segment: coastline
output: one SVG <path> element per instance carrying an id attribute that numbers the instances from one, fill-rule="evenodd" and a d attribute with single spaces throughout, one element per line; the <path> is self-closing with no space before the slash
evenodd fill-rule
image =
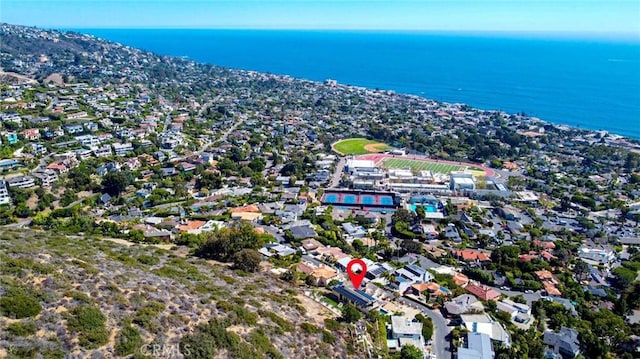
<path id="1" fill-rule="evenodd" d="M 363 88 L 384 90 L 448 104 L 465 104 L 482 111 L 500 111 L 511 114 L 524 113 L 550 124 L 597 132 L 604 131 L 640 141 L 640 132 L 634 124 L 640 116 L 640 88 L 633 81 L 637 77 L 640 84 L 640 71 L 633 71 L 627 76 L 622 72 L 635 64 L 637 42 L 620 42 L 613 44 L 604 41 L 598 42 L 595 51 L 582 39 L 510 37 L 506 34 L 456 34 L 316 31 L 282 30 L 265 32 L 255 30 L 126 29 L 74 29 L 104 39 L 163 55 L 186 58 L 198 62 L 224 68 L 273 74 L 317 82 L 330 78 L 342 84 Z M 537 53 L 551 47 L 556 56 L 529 59 L 526 63 L 514 57 L 512 65 L 506 60 L 496 64 L 481 61 L 477 58 L 490 49 L 506 52 L 510 46 L 515 46 L 514 51 Z M 429 59 L 424 65 L 419 61 L 407 60 L 406 55 L 415 53 L 418 58 L 432 47 L 444 51 L 441 56 L 461 55 L 447 47 L 446 41 L 459 41 L 460 45 L 475 51 L 468 60 Z M 573 53 L 566 46 L 575 46 L 593 57 L 588 65 L 595 68 L 582 69 L 569 60 L 559 61 L 556 57 Z M 378 50 L 379 45 L 398 51 L 398 55 L 384 55 L 378 60 L 369 60 L 366 55 Z M 216 44 L 208 50 L 199 49 L 202 43 Z M 337 46 L 332 54 L 321 53 L 332 45 Z M 612 50 L 608 52 L 598 50 L 598 46 L 612 46 Z M 264 57 L 254 55 L 265 51 L 276 55 Z M 506 66 L 505 70 L 492 68 L 493 64 Z M 535 60 L 544 60 L 544 65 L 534 65 Z M 364 40 L 371 40 L 374 45 L 364 44 Z M 185 41 L 177 42 L 179 36 L 185 37 Z M 609 73 L 616 78 L 608 80 Z"/>

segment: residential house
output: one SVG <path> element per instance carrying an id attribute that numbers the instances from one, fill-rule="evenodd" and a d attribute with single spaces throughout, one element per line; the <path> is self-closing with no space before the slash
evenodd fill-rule
<path id="1" fill-rule="evenodd" d="M 59 174 L 64 174 L 68 172 L 69 170 L 66 165 L 65 165 L 61 162 L 53 162 L 46 167 L 46 169 L 54 171 Z"/>
<path id="2" fill-rule="evenodd" d="M 5 181 L 0 179 L 0 205 L 8 204 L 11 203 L 11 198 L 9 194 L 7 185 Z"/>
<path id="3" fill-rule="evenodd" d="M 541 270 L 534 273 L 542 283 L 545 291 L 547 295 L 554 296 L 560 296 L 561 294 L 560 290 L 556 287 L 559 283 L 558 279 L 548 270 Z"/>
<path id="4" fill-rule="evenodd" d="M 0 161 L 0 169 L 4 171 L 5 170 L 9 170 L 11 169 L 19 166 L 19 162 L 17 160 L 13 159 L 3 159 L 1 160 Z"/>
<path id="5" fill-rule="evenodd" d="M 9 178 L 6 181 L 9 187 L 18 188 L 30 188 L 36 185 L 34 177 L 26 175 L 20 175 L 22 176 L 17 176 Z"/>
<path id="6" fill-rule="evenodd" d="M 297 269 L 308 275 L 313 285 L 326 287 L 331 281 L 338 278 L 338 272 L 334 269 L 330 267 L 323 265 L 316 267 L 311 266 L 305 263 L 299 263 Z"/>
<path id="7" fill-rule="evenodd" d="M 201 227 L 205 225 L 206 221 L 192 220 L 187 220 L 180 224 L 176 229 L 180 232 L 192 233 L 196 231 Z"/>
<path id="8" fill-rule="evenodd" d="M 511 346 L 510 336 L 507 331 L 503 328 L 501 324 L 493 319 L 487 313 L 482 313 L 480 314 L 461 314 L 460 316 L 463 326 L 471 333 L 480 333 L 488 335 L 493 342 L 499 343 L 507 347 Z"/>
<path id="9" fill-rule="evenodd" d="M 595 266 L 600 265 L 604 266 L 607 269 L 609 269 L 612 263 L 616 260 L 616 256 L 615 251 L 611 248 L 607 246 L 595 247 L 591 247 L 583 246 L 578 249 L 578 257 L 587 263 Z"/>
<path id="10" fill-rule="evenodd" d="M 98 125 L 94 122 L 87 122 L 83 124 L 85 125 L 84 126 L 88 131 L 93 132 L 97 131 L 98 129 Z"/>
<path id="11" fill-rule="evenodd" d="M 459 260 L 469 263 L 471 262 L 479 265 L 487 263 L 491 261 L 490 255 L 486 253 L 475 250 L 454 250 L 450 251 L 454 257 Z"/>
<path id="12" fill-rule="evenodd" d="M 445 228 L 443 233 L 445 237 L 446 238 L 451 240 L 455 242 L 461 242 L 462 240 L 458 231 L 455 225 L 451 223 L 445 227 Z"/>
<path id="13" fill-rule="evenodd" d="M 290 231 L 294 239 L 298 240 L 302 240 L 310 238 L 313 238 L 317 236 L 317 234 L 313 228 L 309 226 L 298 226 L 290 228 Z"/>
<path id="14" fill-rule="evenodd" d="M 116 143 L 112 144 L 113 149 L 116 155 L 120 156 L 124 156 L 128 154 L 129 153 L 133 152 L 133 147 L 131 143 L 127 142 L 128 143 Z"/>
<path id="15" fill-rule="evenodd" d="M 507 313 L 511 316 L 511 320 L 521 323 L 527 323 L 531 318 L 531 309 L 528 305 L 514 302 L 508 299 L 501 300 L 497 304 L 497 310 Z"/>
<path id="16" fill-rule="evenodd" d="M 105 145 L 101 147 L 93 147 L 91 150 L 96 157 L 111 157 L 113 154 L 110 146 L 109 145 Z"/>
<path id="17" fill-rule="evenodd" d="M 482 285 L 476 284 L 468 284 L 465 288 L 468 292 L 474 295 L 480 299 L 486 301 L 493 300 L 500 297 L 501 293 L 497 291 L 492 288 Z"/>
<path id="18" fill-rule="evenodd" d="M 453 316 L 457 316 L 468 312 L 478 310 L 483 311 L 484 309 L 482 303 L 475 296 L 468 294 L 464 294 L 454 298 L 444 303 L 444 307 L 446 311 L 447 315 Z"/>
<path id="19" fill-rule="evenodd" d="M 422 328 L 423 324 L 417 320 L 412 320 L 405 316 L 391 316 L 391 322 L 388 326 L 390 334 L 390 339 L 387 339 L 387 347 L 391 352 L 400 351 L 403 346 L 408 345 L 412 345 L 421 350 L 424 357 L 425 343 L 425 339 L 422 335 Z"/>
<path id="20" fill-rule="evenodd" d="M 509 206 L 505 206 L 499 209 L 499 211 L 500 215 L 505 219 L 511 221 L 518 221 L 520 218 L 520 212 L 516 208 Z"/>
<path id="21" fill-rule="evenodd" d="M 108 193 L 104 193 L 99 197 L 98 202 L 106 206 L 107 205 L 109 205 L 112 199 L 112 198 Z"/>
<path id="22" fill-rule="evenodd" d="M 259 249 L 259 253 L 263 254 L 263 256 L 268 257 L 284 257 L 292 255 L 296 253 L 296 250 L 287 245 L 279 243 L 271 243 Z M 265 231 L 261 228 L 256 228 L 256 231 L 260 230 L 261 234 Z"/>
<path id="23" fill-rule="evenodd" d="M 346 234 L 352 237 L 353 238 L 361 238 L 365 237 L 367 233 L 365 229 L 361 226 L 353 225 L 355 224 L 348 222 L 342 223 L 342 227 Z"/>
<path id="24" fill-rule="evenodd" d="M 495 355 L 491 341 L 491 337 L 488 334 L 473 332 L 467 333 L 466 347 L 458 347 L 457 359 L 493 359 Z"/>
<path id="25" fill-rule="evenodd" d="M 42 155 L 47 153 L 48 151 L 47 147 L 37 142 L 32 142 L 30 144 L 32 152 L 35 155 Z"/>
<path id="26" fill-rule="evenodd" d="M 76 153 L 78 160 L 82 161 L 91 158 L 92 154 L 91 150 L 85 149 L 78 149 L 74 151 Z"/>
<path id="27" fill-rule="evenodd" d="M 101 141 L 98 137 L 91 135 L 84 135 L 80 136 L 77 136 L 74 138 L 84 146 L 88 147 L 92 147 L 100 145 Z"/>
<path id="28" fill-rule="evenodd" d="M 41 138 L 40 132 L 38 128 L 32 128 L 22 131 L 21 133 L 24 138 L 29 141 L 35 141 Z"/>
<path id="29" fill-rule="evenodd" d="M 340 301 L 345 301 L 351 303 L 360 309 L 364 311 L 368 311 L 374 309 L 377 304 L 377 299 L 369 295 L 361 290 L 355 290 L 351 288 L 345 287 L 342 283 L 333 287 L 333 291 L 337 296 Z"/>
<path id="30" fill-rule="evenodd" d="M 65 124 L 67 125 L 63 125 L 64 130 L 70 135 L 82 133 L 84 130 L 83 126 L 79 124 Z"/>
<path id="31" fill-rule="evenodd" d="M 33 177 L 35 177 L 40 185 L 43 187 L 48 187 L 52 186 L 53 183 L 58 180 L 58 177 L 55 171 L 47 168 L 48 169 L 39 169 L 33 172 Z"/>
<path id="32" fill-rule="evenodd" d="M 574 329 L 562 326 L 559 332 L 555 332 L 551 330 L 544 331 L 543 342 L 548 346 L 546 358 L 561 359 L 571 359 L 576 357 L 580 352 L 580 343 L 578 339 L 578 332 Z"/>

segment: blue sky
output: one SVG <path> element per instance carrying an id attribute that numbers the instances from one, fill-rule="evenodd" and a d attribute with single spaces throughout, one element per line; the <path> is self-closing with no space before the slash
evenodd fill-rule
<path id="1" fill-rule="evenodd" d="M 257 0 L 83 0 L 0 0 L 0 21 L 16 24 L 60 28 L 211 28 L 288 29 L 354 29 L 399 30 L 543 32 L 610 34 L 622 34 L 640 37 L 640 0 L 391 0 L 291 0 L 287 1 Z"/>

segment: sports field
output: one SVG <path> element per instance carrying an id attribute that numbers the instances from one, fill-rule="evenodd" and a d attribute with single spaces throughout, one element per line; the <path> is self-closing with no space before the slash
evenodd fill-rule
<path id="1" fill-rule="evenodd" d="M 417 160 L 398 158 L 385 158 L 381 164 L 382 167 L 387 169 L 392 168 L 410 168 L 415 173 L 426 170 L 438 173 L 448 174 L 453 171 L 460 171 L 465 170 L 466 166 L 454 164 Z"/>
<path id="2" fill-rule="evenodd" d="M 343 155 L 357 155 L 364 154 L 381 152 L 390 149 L 391 147 L 383 143 L 378 142 L 373 140 L 369 140 L 364 138 L 353 138 L 335 142 L 332 147 L 335 151 Z"/>

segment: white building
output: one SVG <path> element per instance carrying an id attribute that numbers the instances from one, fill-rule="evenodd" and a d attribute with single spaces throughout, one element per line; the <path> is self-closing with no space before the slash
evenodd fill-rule
<path id="1" fill-rule="evenodd" d="M 4 204 L 8 204 L 11 202 L 11 198 L 9 194 L 6 182 L 4 180 L 0 180 L 0 205 Z"/>
<path id="2" fill-rule="evenodd" d="M 467 334 L 466 347 L 462 347 L 458 348 L 458 352 L 457 359 L 491 359 L 495 357 L 490 337 L 485 334 L 472 332 Z"/>
<path id="3" fill-rule="evenodd" d="M 35 181 L 33 177 L 31 176 L 18 176 L 7 179 L 7 183 L 9 187 L 20 188 L 31 188 L 31 187 L 35 186 Z"/>
<path id="4" fill-rule="evenodd" d="M 616 260 L 616 255 L 613 249 L 604 247 L 602 248 L 582 247 L 578 249 L 578 257 L 587 263 L 595 266 L 602 265 L 609 268 L 612 263 Z"/>
<path id="5" fill-rule="evenodd" d="M 92 150 L 93 154 L 97 157 L 108 157 L 112 156 L 112 151 L 110 146 L 109 145 L 105 145 L 101 147 L 93 147 Z"/>
<path id="6" fill-rule="evenodd" d="M 38 181 L 42 187 L 50 187 L 54 182 L 58 180 L 58 177 L 54 170 L 47 169 L 39 169 L 33 173 L 33 175 Z"/>
<path id="7" fill-rule="evenodd" d="M 470 190 L 472 191 L 476 189 L 475 182 L 472 174 L 467 172 L 459 171 L 455 171 L 450 173 L 450 189 L 454 191 L 459 191 Z"/>
<path id="8" fill-rule="evenodd" d="M 116 155 L 121 156 L 123 156 L 133 151 L 133 147 L 131 143 L 124 143 L 118 144 L 120 143 L 115 143 L 112 145 Z"/>
<path id="9" fill-rule="evenodd" d="M 412 345 L 424 352 L 425 348 L 424 343 L 425 341 L 422 335 L 422 323 L 416 320 L 412 320 L 405 316 L 392 316 L 391 319 L 390 329 L 391 333 L 391 339 L 387 339 L 387 345 L 390 351 L 397 351 L 401 350 L 402 346 L 408 345 Z"/>
<path id="10" fill-rule="evenodd" d="M 83 146 L 91 147 L 93 146 L 97 146 L 101 143 L 100 139 L 95 136 L 91 135 L 85 135 L 81 136 L 76 136 L 75 139 L 80 142 Z"/>

